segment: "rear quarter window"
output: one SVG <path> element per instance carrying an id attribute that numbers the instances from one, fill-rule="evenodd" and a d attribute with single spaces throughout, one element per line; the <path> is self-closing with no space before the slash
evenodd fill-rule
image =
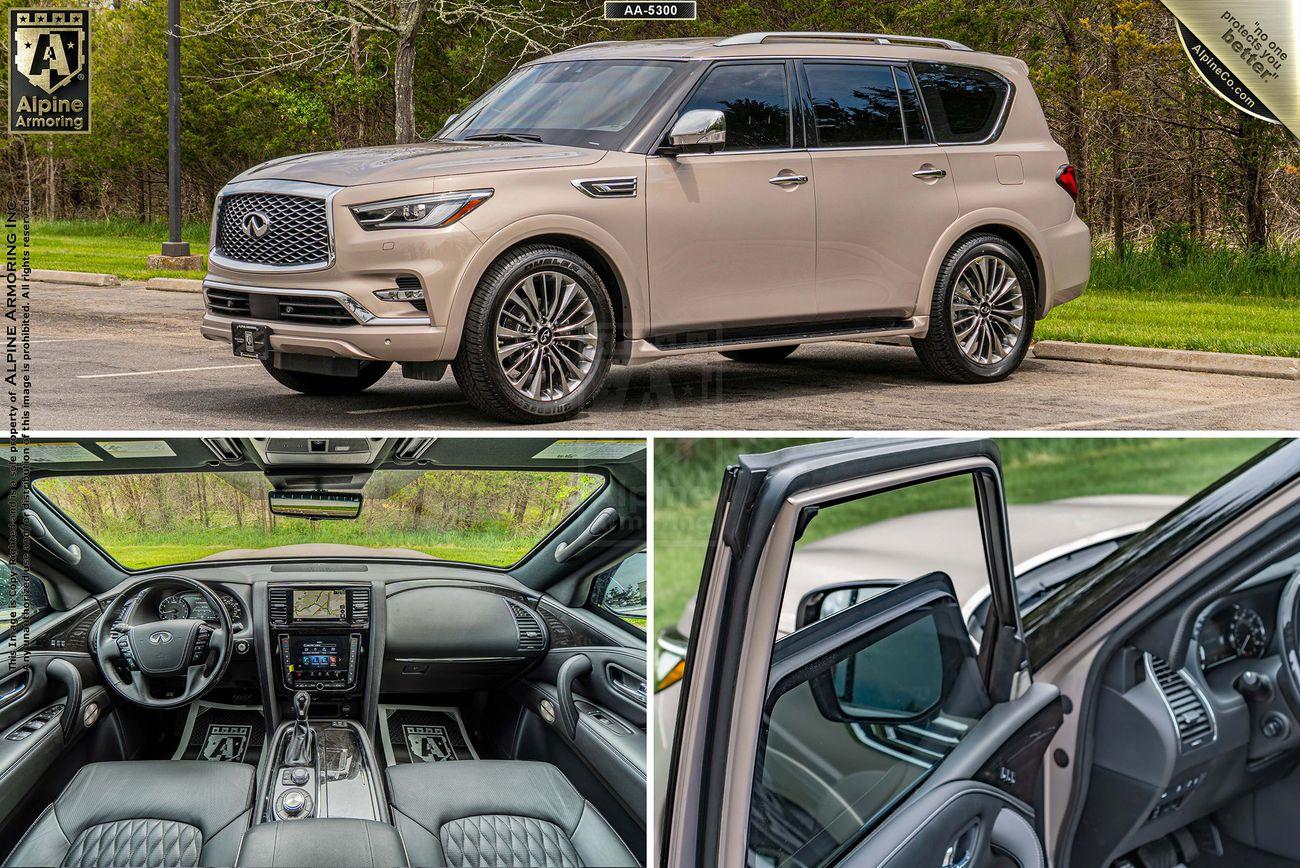
<path id="1" fill-rule="evenodd" d="M 914 63 L 913 67 L 930 119 L 935 141 L 942 144 L 981 143 L 995 132 L 1010 94 L 1010 85 L 999 76 L 987 70 L 950 64 Z"/>

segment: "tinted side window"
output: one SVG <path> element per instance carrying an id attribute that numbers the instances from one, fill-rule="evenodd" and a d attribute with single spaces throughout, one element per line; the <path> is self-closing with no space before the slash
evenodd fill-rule
<path id="1" fill-rule="evenodd" d="M 784 63 L 767 64 L 737 64 L 718 67 L 709 72 L 704 80 L 682 109 L 680 113 L 696 109 L 715 109 L 723 112 L 726 119 L 726 140 L 724 151 L 790 148 L 790 104 Z"/>
<path id="2" fill-rule="evenodd" d="M 957 601 L 948 598 L 889 624 L 796 673 L 777 686 L 764 714 L 749 826 L 749 865 L 813 867 L 829 864 L 928 776 L 989 707 L 970 641 L 964 630 Z"/>
<path id="3" fill-rule="evenodd" d="M 968 143 L 982 141 L 993 132 L 1008 94 L 1008 86 L 1000 77 L 986 70 L 946 64 L 914 63 L 913 67 L 933 126 L 936 141 L 943 143 Z"/>
<path id="4" fill-rule="evenodd" d="M 893 77 L 889 67 L 878 65 L 811 63 L 805 67 L 809 82 L 820 146 L 825 147 L 850 147 L 898 144 L 904 144 L 903 122 Z"/>
<path id="5" fill-rule="evenodd" d="M 905 122 L 907 140 L 909 144 L 924 143 L 929 141 L 930 136 L 917 92 L 911 76 L 905 68 L 895 67 L 894 71 Z"/>

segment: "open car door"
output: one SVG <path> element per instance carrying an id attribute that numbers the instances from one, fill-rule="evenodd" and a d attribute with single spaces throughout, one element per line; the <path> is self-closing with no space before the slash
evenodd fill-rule
<path id="1" fill-rule="evenodd" d="M 744 457 L 725 475 L 697 606 L 669 779 L 661 853 L 668 868 L 705 865 L 979 868 L 1039 868 L 1046 864 L 1038 818 L 1044 751 L 1062 719 L 1062 702 L 1054 686 L 1031 683 L 1016 603 L 999 457 L 995 444 L 976 440 L 842 440 Z M 792 633 L 780 626 L 794 544 L 823 510 L 846 503 L 871 516 L 869 498 L 908 494 L 934 482 L 962 492 L 972 506 L 964 511 L 933 512 L 938 522 L 958 513 L 979 526 L 968 536 L 982 554 L 992 595 L 978 650 L 966 628 L 953 577 L 930 568 L 908 582 L 884 583 L 871 573 L 871 551 L 864 549 L 862 593 L 841 582 L 802 597 Z M 932 540 L 916 552 L 916 563 L 941 563 L 949 540 L 938 524 Z"/>

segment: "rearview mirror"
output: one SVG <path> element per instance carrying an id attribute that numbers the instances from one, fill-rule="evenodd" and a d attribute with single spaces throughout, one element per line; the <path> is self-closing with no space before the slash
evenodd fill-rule
<path id="1" fill-rule="evenodd" d="M 315 519 L 356 519 L 360 514 L 364 497 L 358 493 L 348 492 L 275 490 L 268 493 L 268 503 L 271 514 L 289 517 Z"/>
<path id="2" fill-rule="evenodd" d="M 684 113 L 673 126 L 669 135 L 669 140 L 673 149 L 684 151 L 698 149 L 702 149 L 711 152 L 717 147 L 724 146 L 726 139 L 726 121 L 723 113 L 715 109 L 696 109 Z"/>

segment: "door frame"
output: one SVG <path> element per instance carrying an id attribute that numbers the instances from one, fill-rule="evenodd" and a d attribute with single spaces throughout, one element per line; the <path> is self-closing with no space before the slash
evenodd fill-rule
<path id="1" fill-rule="evenodd" d="M 989 683 L 1000 670 L 993 663 L 1011 653 L 1019 687 L 1027 686 L 1028 669 L 1016 600 L 999 452 L 992 440 L 840 440 L 741 458 L 724 478 L 692 630 L 665 805 L 663 860 L 666 865 L 743 864 L 748 838 L 748 808 L 758 753 L 762 711 L 767 695 L 774 638 L 793 549 L 811 509 L 924 482 L 962 475 L 972 476 L 992 591 L 985 641 L 980 650 L 981 671 L 995 701 L 1008 691 L 1007 685 Z"/>

